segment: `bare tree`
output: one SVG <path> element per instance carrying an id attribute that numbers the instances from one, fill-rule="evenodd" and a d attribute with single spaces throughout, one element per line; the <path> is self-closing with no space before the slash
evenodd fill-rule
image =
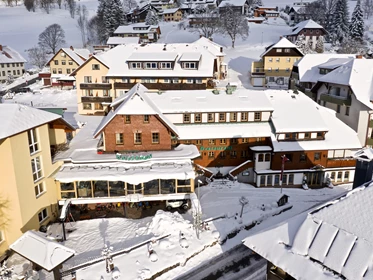
<path id="1" fill-rule="evenodd" d="M 229 4 L 225 6 L 225 10 L 223 14 L 222 14 L 220 18 L 221 20 L 221 29 L 222 33 L 227 35 L 231 38 L 232 44 L 232 48 L 234 48 L 237 37 L 241 37 L 244 41 L 248 36 L 249 34 L 249 30 L 248 23 L 245 16 L 235 11 L 234 10 L 232 5 Z"/>
<path id="2" fill-rule="evenodd" d="M 368 19 L 372 16 L 373 12 L 373 0 L 364 0 L 362 3 L 363 13 L 364 11 L 364 16 L 367 20 Z"/>
<path id="3" fill-rule="evenodd" d="M 62 5 L 62 0 L 56 0 L 57 6 L 58 4 L 59 9 L 61 9 Z"/>
<path id="4" fill-rule="evenodd" d="M 42 9 L 48 14 L 49 14 L 51 9 L 52 9 L 52 4 L 53 4 L 52 0 L 39 0 L 39 4 L 41 9 Z"/>
<path id="5" fill-rule="evenodd" d="M 36 1 L 34 0 L 24 0 L 24 4 L 26 8 L 28 11 L 32 11 L 35 12 L 36 5 Z"/>
<path id="6" fill-rule="evenodd" d="M 13 6 L 13 0 L 2 0 L 5 4 L 7 6 Z"/>
<path id="7" fill-rule="evenodd" d="M 49 51 L 54 54 L 58 51 L 57 50 L 65 44 L 65 35 L 64 31 L 60 25 L 58 24 L 53 24 L 49 26 L 39 35 L 39 40 L 38 45 L 42 48 L 44 48 L 47 52 Z"/>
<path id="8" fill-rule="evenodd" d="M 71 18 L 75 18 L 76 8 L 77 7 L 76 2 L 75 0 L 67 0 L 67 7 L 68 7 Z"/>
<path id="9" fill-rule="evenodd" d="M 88 21 L 87 28 L 87 43 L 92 44 L 100 44 L 100 35 L 101 25 L 99 19 L 97 15 L 95 15 Z"/>
<path id="10" fill-rule="evenodd" d="M 48 59 L 46 51 L 43 48 L 36 46 L 27 50 L 26 50 L 28 54 L 28 62 L 33 65 L 37 67 L 38 69 L 42 69 L 45 65 L 47 63 Z"/>
<path id="11" fill-rule="evenodd" d="M 80 6 L 80 4 L 77 8 L 76 15 L 77 13 L 77 26 L 79 29 L 80 30 L 83 47 L 86 47 L 87 43 L 87 37 L 88 19 L 88 11 L 85 5 Z"/>
<path id="12" fill-rule="evenodd" d="M 197 14 L 193 15 L 195 19 L 196 24 L 191 29 L 207 38 L 211 38 L 213 34 L 218 32 L 220 28 L 220 19 L 218 13 L 213 9 L 208 8 L 205 13 Z"/>

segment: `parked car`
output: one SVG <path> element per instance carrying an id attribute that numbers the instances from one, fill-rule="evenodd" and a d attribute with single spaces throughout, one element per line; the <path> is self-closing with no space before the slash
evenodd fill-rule
<path id="1" fill-rule="evenodd" d="M 169 211 L 173 209 L 180 208 L 185 210 L 188 209 L 188 204 L 187 200 L 170 200 L 166 201 L 166 209 Z"/>

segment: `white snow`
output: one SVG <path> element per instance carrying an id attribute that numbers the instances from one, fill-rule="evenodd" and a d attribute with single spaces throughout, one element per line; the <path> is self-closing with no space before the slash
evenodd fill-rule
<path id="1" fill-rule="evenodd" d="M 295 26 L 293 28 L 291 33 L 286 35 L 296 35 L 301 31 L 306 28 L 309 29 L 323 29 L 323 27 L 315 22 L 311 19 L 308 20 L 300 22 Z"/>
<path id="2" fill-rule="evenodd" d="M 0 63 L 23 63 L 27 61 L 15 50 L 9 46 L 2 45 L 2 51 L 0 51 Z"/>
<path id="3" fill-rule="evenodd" d="M 112 45 L 129 44 L 134 44 L 139 43 L 139 37 L 109 37 L 108 42 L 107 40 L 107 45 Z"/>

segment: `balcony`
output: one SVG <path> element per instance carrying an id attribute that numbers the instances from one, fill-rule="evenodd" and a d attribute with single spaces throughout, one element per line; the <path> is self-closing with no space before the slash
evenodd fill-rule
<path id="1" fill-rule="evenodd" d="M 108 90 L 112 88 L 112 84 L 108 83 L 82 83 L 78 86 L 80 86 L 80 89 L 106 89 Z"/>
<path id="2" fill-rule="evenodd" d="M 251 73 L 252 73 L 265 72 L 263 71 L 255 71 L 258 70 L 263 70 L 264 66 L 264 65 L 263 61 L 259 60 L 261 61 L 256 61 L 252 62 L 251 69 Z"/>
<path id="3" fill-rule="evenodd" d="M 354 167 L 356 164 L 356 160 L 352 158 L 342 158 L 340 159 L 328 159 L 326 167 L 329 168 L 346 167 Z"/>
<path id="4" fill-rule="evenodd" d="M 211 88 L 206 85 L 206 83 L 197 84 L 179 83 L 142 83 L 142 85 L 151 90 L 201 90 L 209 88 Z M 132 88 L 135 84 L 136 83 L 114 83 L 114 88 L 117 89 L 128 89 Z"/>
<path id="5" fill-rule="evenodd" d="M 86 96 L 82 96 L 81 99 L 82 102 L 106 102 L 111 103 L 112 101 L 112 97 L 102 97 Z"/>
<path id="6" fill-rule="evenodd" d="M 326 94 L 325 93 L 320 95 L 320 100 L 323 101 L 332 103 L 343 106 L 343 105 L 348 106 L 352 105 L 351 104 L 351 98 L 350 96 L 346 97 L 343 97 L 334 95 Z"/>

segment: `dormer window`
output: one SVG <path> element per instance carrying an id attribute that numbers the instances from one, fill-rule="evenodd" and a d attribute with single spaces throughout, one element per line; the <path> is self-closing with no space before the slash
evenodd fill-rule
<path id="1" fill-rule="evenodd" d="M 131 63 L 131 68 L 136 69 L 141 69 L 142 67 L 141 63 L 139 62 L 135 62 Z"/>
<path id="2" fill-rule="evenodd" d="M 164 69 L 172 69 L 172 63 L 168 62 L 164 62 L 160 63 L 161 67 L 159 68 Z"/>
<path id="3" fill-rule="evenodd" d="M 153 63 L 148 62 L 146 63 L 145 64 L 145 68 L 148 69 L 157 69 L 158 67 L 156 62 L 151 62 Z"/>
<path id="4" fill-rule="evenodd" d="M 196 69 L 197 67 L 197 63 L 195 62 L 187 62 L 183 63 L 183 68 L 188 69 Z"/>
<path id="5" fill-rule="evenodd" d="M 276 52 L 281 53 L 282 51 L 282 49 L 276 49 Z"/>

